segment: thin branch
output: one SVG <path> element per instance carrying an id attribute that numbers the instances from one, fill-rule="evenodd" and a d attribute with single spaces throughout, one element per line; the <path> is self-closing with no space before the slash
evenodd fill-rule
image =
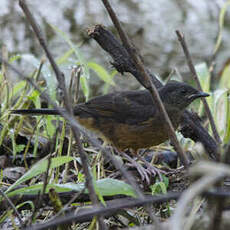
<path id="1" fill-rule="evenodd" d="M 94 208 L 94 207 L 90 209 L 86 207 L 87 208 L 80 209 L 78 213 L 72 213 L 74 212 L 69 213 L 64 217 L 58 217 L 48 221 L 48 222 L 41 224 L 37 224 L 31 227 L 29 227 L 25 230 L 41 230 L 56 227 L 59 225 L 66 224 L 71 223 L 69 222 L 81 223 L 89 221 L 96 215 L 103 213 L 107 217 L 114 215 L 121 210 L 128 208 L 132 208 L 142 206 L 146 204 L 155 204 L 167 202 L 171 200 L 177 200 L 182 196 L 183 192 L 169 192 L 168 194 L 162 195 L 153 196 L 149 195 L 144 197 L 144 199 L 124 198 L 117 199 L 110 201 L 106 201 L 107 207 Z M 220 190 L 210 191 L 199 193 L 195 193 L 204 197 L 211 198 L 215 197 L 220 199 L 225 198 L 229 198 L 230 195 L 228 191 Z"/>
<path id="2" fill-rule="evenodd" d="M 202 91 L 201 85 L 197 74 L 189 51 L 183 34 L 178 30 L 176 30 L 176 33 L 179 41 L 183 49 L 186 59 L 188 65 L 199 90 Z M 214 120 L 209 107 L 205 98 L 201 98 L 202 102 L 203 102 L 206 114 L 209 119 L 213 134 L 218 144 L 219 143 L 220 145 L 221 141 L 221 140 L 216 128 Z"/>
<path id="3" fill-rule="evenodd" d="M 186 212 L 186 209 L 191 202 L 194 197 L 200 194 L 209 187 L 222 178 L 223 178 L 224 174 L 221 172 L 219 173 L 213 174 L 205 176 L 192 184 L 189 189 L 185 190 L 183 194 L 181 195 L 180 199 L 177 203 L 177 207 L 172 217 L 171 218 L 171 229 L 174 230 L 183 229 L 183 225 L 182 221 L 185 219 L 183 218 Z"/>
<path id="4" fill-rule="evenodd" d="M 73 115 L 73 110 L 66 87 L 65 82 L 64 74 L 60 71 L 58 66 L 55 61 L 50 51 L 49 50 L 44 38 L 38 25 L 35 20 L 35 19 L 28 8 L 26 3 L 25 0 L 19 0 L 19 4 L 26 16 L 33 29 L 35 34 L 46 54 L 55 73 L 57 80 L 59 84 L 59 88 L 62 90 L 64 97 L 64 104 L 67 111 L 68 112 L 72 115 Z M 88 188 L 90 197 L 93 204 L 98 205 L 99 205 L 99 203 L 93 184 L 92 176 L 88 166 L 88 160 L 87 156 L 82 147 L 80 140 L 80 134 L 78 128 L 71 125 L 71 128 L 77 144 L 79 153 L 82 163 L 83 169 L 86 179 L 86 187 Z M 100 229 L 107 229 L 107 228 L 102 218 L 99 215 L 99 221 Z"/>
<path id="5" fill-rule="evenodd" d="M 77 223 L 78 222 L 85 222 L 92 218 L 93 216 L 102 214 L 111 213 L 109 214 L 114 213 L 122 209 L 135 207 L 138 206 L 155 203 L 156 204 L 168 201 L 173 199 L 177 199 L 180 195 L 176 193 L 173 194 L 161 195 L 158 196 L 144 197 L 144 199 L 121 199 L 117 201 L 113 202 L 115 204 L 104 207 L 98 208 L 99 207 L 94 207 L 90 209 L 88 209 L 84 212 L 80 213 L 81 214 L 72 212 L 63 217 L 59 217 L 49 221 L 47 223 L 34 225 L 34 226 L 26 228 L 25 230 L 40 230 L 47 229 L 61 225 L 66 224 L 73 222 Z"/>
<path id="6" fill-rule="evenodd" d="M 0 193 L 5 199 L 9 205 L 14 211 L 16 215 L 17 216 L 21 226 L 23 226 L 24 223 L 20 215 L 15 206 L 5 193 L 0 189 Z"/>

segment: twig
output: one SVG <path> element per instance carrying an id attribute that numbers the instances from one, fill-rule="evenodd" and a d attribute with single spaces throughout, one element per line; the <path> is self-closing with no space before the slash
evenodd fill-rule
<path id="1" fill-rule="evenodd" d="M 126 208 L 130 208 L 143 205 L 155 203 L 155 204 L 165 202 L 174 199 L 176 199 L 180 196 L 176 193 L 172 194 L 162 195 L 156 196 L 146 197 L 143 199 L 129 199 L 131 200 L 125 199 L 120 199 L 120 201 L 112 202 L 115 204 L 113 205 L 112 205 L 100 208 L 95 208 L 87 209 L 86 211 L 79 214 L 74 212 L 66 215 L 65 217 L 59 217 L 52 220 L 46 223 L 42 224 L 38 224 L 35 226 L 29 227 L 24 230 L 41 230 L 50 228 L 61 225 L 70 223 L 71 222 L 83 222 L 88 221 L 90 217 L 91 218 L 96 215 L 117 212 L 118 210 Z"/>
<path id="2" fill-rule="evenodd" d="M 214 209 L 214 215 L 211 219 L 209 227 L 210 230 L 213 230 L 220 229 L 222 219 L 222 215 L 226 201 L 226 198 L 219 199 L 215 197 L 216 203 L 213 204 L 215 206 Z M 223 161 L 225 164 L 229 164 L 230 148 L 230 141 L 227 145 L 223 155 Z M 220 182 L 216 184 L 216 188 L 220 187 L 224 184 L 223 183 L 221 180 Z M 212 203 L 210 204 L 211 206 L 212 204 Z"/>
<path id="3" fill-rule="evenodd" d="M 80 209 L 78 213 L 69 213 L 64 217 L 60 217 L 60 216 L 42 224 L 38 224 L 28 228 L 25 230 L 41 230 L 51 228 L 63 224 L 67 224 L 71 222 L 80 223 L 90 221 L 95 215 L 103 213 L 107 216 L 111 216 L 115 214 L 121 210 L 128 208 L 132 208 L 142 206 L 146 204 L 156 204 L 170 201 L 171 200 L 176 200 L 181 197 L 183 193 L 179 192 L 174 193 L 170 192 L 165 195 L 149 196 L 145 196 L 144 199 L 124 198 L 117 199 L 107 202 L 107 207 Z M 208 198 L 213 197 L 217 197 L 221 199 L 224 198 L 228 198 L 230 195 L 228 191 L 221 190 L 223 191 L 216 190 L 218 191 L 210 191 L 204 192 L 199 195 L 201 195 Z"/>
<path id="4" fill-rule="evenodd" d="M 177 208 L 175 211 L 174 215 L 171 217 L 172 229 L 173 230 L 183 229 L 181 221 L 182 221 L 185 214 L 186 208 L 191 201 L 195 196 L 199 195 L 209 188 L 212 185 L 214 185 L 226 176 L 230 176 L 230 169 L 228 165 L 222 163 L 206 162 L 200 162 L 194 166 L 190 171 L 192 176 L 203 176 L 202 178 L 192 184 L 189 189 L 186 190 L 182 195 L 180 199 L 177 204 Z"/>
<path id="5" fill-rule="evenodd" d="M 43 196 L 45 194 L 46 188 L 48 183 L 49 171 L 51 164 L 52 159 L 52 155 L 50 154 L 48 157 L 48 161 L 47 168 L 45 174 L 44 180 L 43 183 L 43 187 L 41 195 Z"/>
<path id="6" fill-rule="evenodd" d="M 5 199 L 9 205 L 10 207 L 11 205 L 11 207 L 14 211 L 16 215 L 17 216 L 21 226 L 23 226 L 23 224 L 24 224 L 22 219 L 21 219 L 20 215 L 15 206 L 5 193 L 0 189 L 0 193 Z"/>
<path id="7" fill-rule="evenodd" d="M 179 42 L 180 42 L 184 52 L 188 66 L 189 66 L 190 70 L 195 81 L 199 90 L 202 91 L 201 85 L 198 77 L 189 51 L 183 34 L 178 30 L 176 30 L 176 32 Z M 221 140 L 216 128 L 215 123 L 208 105 L 206 100 L 203 96 L 203 98 L 201 98 L 202 102 L 203 102 L 206 114 L 209 119 L 213 134 L 218 144 L 222 143 L 221 142 Z"/>
<path id="8" fill-rule="evenodd" d="M 186 208 L 187 208 L 189 203 L 191 202 L 194 197 L 200 194 L 210 186 L 214 184 L 214 183 L 222 178 L 223 178 L 224 174 L 222 173 L 223 172 L 219 173 L 208 175 L 193 183 L 191 187 L 184 192 L 180 198 L 180 199 L 177 204 L 177 207 L 175 211 L 173 216 L 171 218 L 171 229 L 174 230 L 183 229 L 183 225 L 182 220 L 184 220 L 184 218 L 183 218 L 186 212 Z"/>
<path id="9" fill-rule="evenodd" d="M 71 105 L 71 101 L 69 100 L 69 96 L 66 88 L 64 75 L 59 69 L 59 68 L 49 50 L 44 38 L 43 37 L 39 27 L 35 20 L 35 19 L 29 10 L 25 1 L 26 0 L 19 0 L 19 4 L 26 16 L 33 29 L 35 34 L 46 54 L 55 73 L 57 80 L 59 84 L 59 88 L 62 90 L 64 97 L 64 104 L 67 111 L 72 115 L 73 113 L 73 109 Z M 71 125 L 71 128 L 77 144 L 79 153 L 82 163 L 83 169 L 86 179 L 86 187 L 88 188 L 90 197 L 93 204 L 95 205 L 99 205 L 99 203 L 93 184 L 91 173 L 88 166 L 88 161 L 87 156 L 82 147 L 80 140 L 80 134 L 78 128 Z M 100 229 L 107 229 L 106 225 L 101 217 L 99 217 L 99 221 Z"/>
<path id="10" fill-rule="evenodd" d="M 155 101 L 157 106 L 165 121 L 165 123 L 164 127 L 167 131 L 169 133 L 169 137 L 179 155 L 181 161 L 183 165 L 187 168 L 189 165 L 189 161 L 183 151 L 177 139 L 174 128 L 166 111 L 160 97 L 156 88 L 154 84 L 152 83 L 151 78 L 145 69 L 143 65 L 142 61 L 136 51 L 133 47 L 129 41 L 128 37 L 122 28 L 120 23 L 117 17 L 108 0 L 102 0 L 114 24 L 125 47 L 127 51 L 130 55 L 138 70 L 141 72 L 144 84 L 144 85 L 150 92 L 154 101 Z"/>

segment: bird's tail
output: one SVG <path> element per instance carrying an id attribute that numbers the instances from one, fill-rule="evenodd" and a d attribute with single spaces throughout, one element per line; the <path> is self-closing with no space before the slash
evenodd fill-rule
<path id="1" fill-rule="evenodd" d="M 59 112 L 55 109 L 42 108 L 40 109 L 23 109 L 15 110 L 11 110 L 11 114 L 15 114 L 28 115 L 59 115 Z"/>

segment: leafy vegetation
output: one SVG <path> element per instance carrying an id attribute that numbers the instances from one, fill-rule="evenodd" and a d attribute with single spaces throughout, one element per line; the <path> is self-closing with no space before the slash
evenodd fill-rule
<path id="1" fill-rule="evenodd" d="M 24 116 L 11 116 L 10 110 L 26 108 L 41 108 L 45 102 L 41 99 L 39 92 L 31 87 L 26 80 L 19 80 L 15 82 L 9 81 L 9 70 L 6 64 L 2 63 L 0 74 L 0 98 L 1 106 L 0 129 L 0 148 L 1 156 L 7 156 L 10 160 L 10 165 L 23 167 L 27 171 L 14 180 L 4 174 L 4 167 L 9 167 L 7 163 L 1 166 L 0 186 L 6 196 L 10 198 L 21 195 L 37 196 L 47 194 L 53 189 L 57 193 L 73 192 L 79 194 L 87 196 L 88 191 L 85 187 L 85 177 L 82 171 L 82 166 L 74 140 L 72 132 L 69 130 L 67 122 L 61 117 L 50 116 L 36 116 L 32 117 Z M 73 44 L 66 34 L 54 25 L 50 25 L 55 32 L 59 36 L 68 44 L 69 48 L 63 55 L 56 60 L 60 68 L 69 67 L 67 82 L 72 95 L 81 94 L 81 100 L 87 100 L 92 96 L 90 83 L 96 76 L 102 83 L 101 93 L 108 93 L 111 87 L 116 87 L 115 79 L 116 71 L 109 72 L 102 66 L 97 63 L 85 59 L 80 49 L 80 45 Z M 230 64 L 228 61 L 222 69 L 217 85 L 212 86 L 211 73 L 207 63 L 201 63 L 195 66 L 203 90 L 211 94 L 208 101 L 216 126 L 224 145 L 230 142 L 230 102 L 229 95 L 230 83 L 229 79 L 230 71 Z M 93 147 L 86 141 L 84 148 L 88 155 L 95 189 L 101 203 L 105 206 L 107 197 L 120 196 L 136 197 L 136 191 L 113 172 L 114 170 L 109 162 L 104 158 L 99 150 Z M 17 65 L 22 64 L 29 65 L 33 70 L 27 75 L 37 83 L 43 92 L 47 92 L 58 105 L 62 106 L 62 98 L 57 93 L 57 84 L 51 67 L 44 58 L 39 59 L 32 54 L 19 54 L 8 57 L 8 62 Z M 151 185 L 143 185 L 146 194 L 167 194 L 170 189 L 171 178 L 161 174 L 162 178 L 156 176 Z M 16 210 L 29 210 L 31 216 L 39 206 L 32 200 L 19 202 L 16 206 Z M 129 226 L 140 224 L 139 217 L 146 219 L 140 207 L 137 219 L 134 213 L 124 212 L 123 216 L 129 220 Z M 168 218 L 175 206 L 175 202 L 169 202 L 165 205 L 157 207 L 163 217 Z M 193 157 L 196 150 L 194 143 L 178 134 L 183 148 L 192 152 Z M 0 225 L 8 218 L 13 218 L 13 210 L 2 210 L 0 218 Z M 205 119 L 203 104 L 200 102 L 194 105 L 201 116 Z M 220 24 L 222 28 L 226 7 L 221 11 Z M 166 144 L 156 147 L 157 151 L 171 148 Z M 221 42 L 221 34 L 220 32 L 215 49 L 216 54 Z M 80 201 L 73 200 L 69 206 L 79 205 Z M 80 94 L 77 90 L 78 78 L 80 76 Z M 210 124 L 204 123 L 211 134 Z M 95 225 L 95 219 L 90 224 L 91 230 Z M 0 194 L 0 203 L 6 198 Z M 38 216 L 37 218 L 46 219 L 45 211 L 42 217 Z M 162 210 L 166 210 L 167 215 L 162 215 Z M 72 98 L 73 102 L 78 102 L 76 98 Z M 3 53 L 8 54 L 5 47 Z M 82 142 L 85 136 L 81 136 Z"/>

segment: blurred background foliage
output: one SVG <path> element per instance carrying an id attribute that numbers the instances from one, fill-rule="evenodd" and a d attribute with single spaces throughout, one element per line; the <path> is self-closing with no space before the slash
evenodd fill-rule
<path id="1" fill-rule="evenodd" d="M 146 66 L 165 79 L 173 68 L 177 68 L 181 72 L 182 76 L 188 79 L 190 75 L 189 71 L 185 63 L 184 55 L 178 42 L 174 30 L 179 29 L 184 32 L 195 63 L 205 62 L 210 63 L 212 59 L 219 30 L 219 18 L 221 10 L 225 5 L 227 1 L 221 0 L 215 0 L 211 1 L 207 0 L 200 1 L 186 0 L 164 0 L 152 1 L 144 0 L 140 1 L 136 0 L 113 0 L 113 4 L 118 15 L 126 31 L 132 39 L 134 43 L 144 57 Z M 38 21 L 51 49 L 53 54 L 58 57 L 69 50 L 70 43 L 65 41 L 62 36 L 55 36 L 61 31 L 65 34 L 68 39 L 79 48 L 84 59 L 104 66 L 107 71 L 113 71 L 109 61 L 111 60 L 93 40 L 89 40 L 86 31 L 87 28 L 96 24 L 103 24 L 108 27 L 112 32 L 116 33 L 108 16 L 101 2 L 86 0 L 82 1 L 68 0 L 63 1 L 55 0 L 49 0 L 44 2 L 36 1 L 29 1 L 28 3 L 31 10 Z M 40 59 L 43 53 L 25 19 L 23 14 L 16 1 L 1 0 L 0 25 L 1 39 L 0 43 L 7 44 L 8 51 L 18 54 L 33 54 L 36 58 Z M 229 58 L 229 52 L 230 47 L 229 38 L 230 34 L 229 27 L 229 14 L 227 13 L 222 21 L 224 25 L 221 36 L 221 44 L 216 55 L 214 71 L 212 75 L 214 82 L 218 81 L 219 73 L 224 69 L 225 63 Z M 134 89 L 140 87 L 133 77 L 128 76 L 128 79 L 117 75 L 114 81 L 120 84 L 116 87 L 123 89 L 129 88 Z M 99 79 L 96 78 L 90 82 L 92 95 L 101 93 L 103 89 Z M 70 77 L 70 63 L 66 63 L 61 69 Z M 30 73 L 31 70 L 27 64 L 22 65 L 25 72 Z M 79 57 L 78 53 L 76 56 L 69 56 L 76 61 Z M 26 60 L 31 61 L 31 57 Z"/>

